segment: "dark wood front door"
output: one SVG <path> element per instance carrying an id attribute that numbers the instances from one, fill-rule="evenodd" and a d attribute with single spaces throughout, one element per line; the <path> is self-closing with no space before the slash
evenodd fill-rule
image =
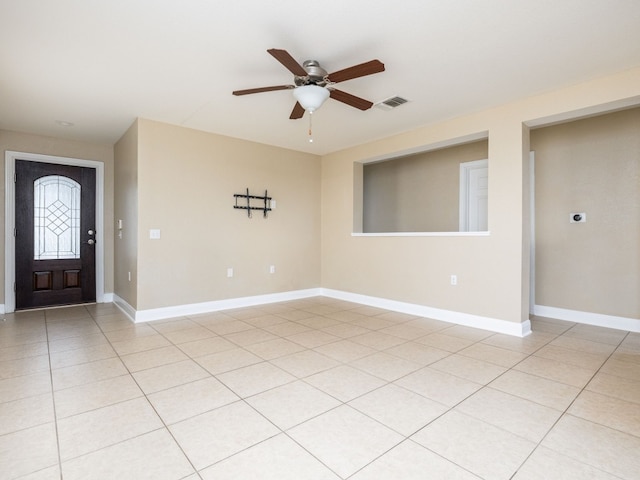
<path id="1" fill-rule="evenodd" d="M 96 298 L 95 265 L 95 199 L 96 171 L 92 168 L 16 160 L 15 205 L 16 229 L 16 309 L 94 302 Z"/>

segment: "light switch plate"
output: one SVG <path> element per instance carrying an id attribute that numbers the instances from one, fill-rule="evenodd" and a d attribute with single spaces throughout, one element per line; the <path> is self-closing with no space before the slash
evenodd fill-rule
<path id="1" fill-rule="evenodd" d="M 161 237 L 161 233 L 160 229 L 150 229 L 149 232 L 149 238 L 152 239 L 160 239 Z"/>

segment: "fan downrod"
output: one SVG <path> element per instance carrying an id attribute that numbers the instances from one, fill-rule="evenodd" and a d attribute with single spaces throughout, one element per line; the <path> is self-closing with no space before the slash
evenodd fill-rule
<path id="1" fill-rule="evenodd" d="M 311 84 L 323 87 L 329 83 L 327 79 L 328 72 L 322 68 L 317 60 L 307 60 L 303 62 L 302 68 L 307 72 L 307 76 L 294 76 L 294 82 L 296 86 L 302 86 Z"/>

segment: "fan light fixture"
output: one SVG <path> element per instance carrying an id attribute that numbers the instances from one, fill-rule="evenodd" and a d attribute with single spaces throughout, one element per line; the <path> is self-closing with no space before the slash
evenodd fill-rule
<path id="1" fill-rule="evenodd" d="M 315 85 L 305 85 L 297 87 L 293 90 L 293 95 L 303 108 L 310 113 L 314 112 L 317 109 L 329 98 L 330 92 L 326 88 Z"/>
<path id="2" fill-rule="evenodd" d="M 286 50 L 272 48 L 266 51 L 294 75 L 294 85 L 288 84 L 246 89 L 233 91 L 232 94 L 238 96 L 258 93 L 293 89 L 293 96 L 297 101 L 289 117 L 292 121 L 304 117 L 305 111 L 309 113 L 309 141 L 313 142 L 311 123 L 312 113 L 321 107 L 324 102 L 330 97 L 347 105 L 364 111 L 372 107 L 374 103 L 334 88 L 335 84 L 341 82 L 385 71 L 384 64 L 377 59 L 349 67 L 329 74 L 316 60 L 305 60 L 301 66 Z M 326 88 L 329 85 L 331 92 Z"/>

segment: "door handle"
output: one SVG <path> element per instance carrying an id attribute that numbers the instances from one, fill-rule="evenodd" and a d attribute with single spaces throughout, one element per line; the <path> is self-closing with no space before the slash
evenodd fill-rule
<path id="1" fill-rule="evenodd" d="M 94 245 L 96 243 L 95 240 L 91 239 L 90 239 L 86 242 L 90 245 Z"/>
<path id="2" fill-rule="evenodd" d="M 93 230 L 91 229 L 87 231 L 88 235 L 94 235 L 96 232 Z"/>

